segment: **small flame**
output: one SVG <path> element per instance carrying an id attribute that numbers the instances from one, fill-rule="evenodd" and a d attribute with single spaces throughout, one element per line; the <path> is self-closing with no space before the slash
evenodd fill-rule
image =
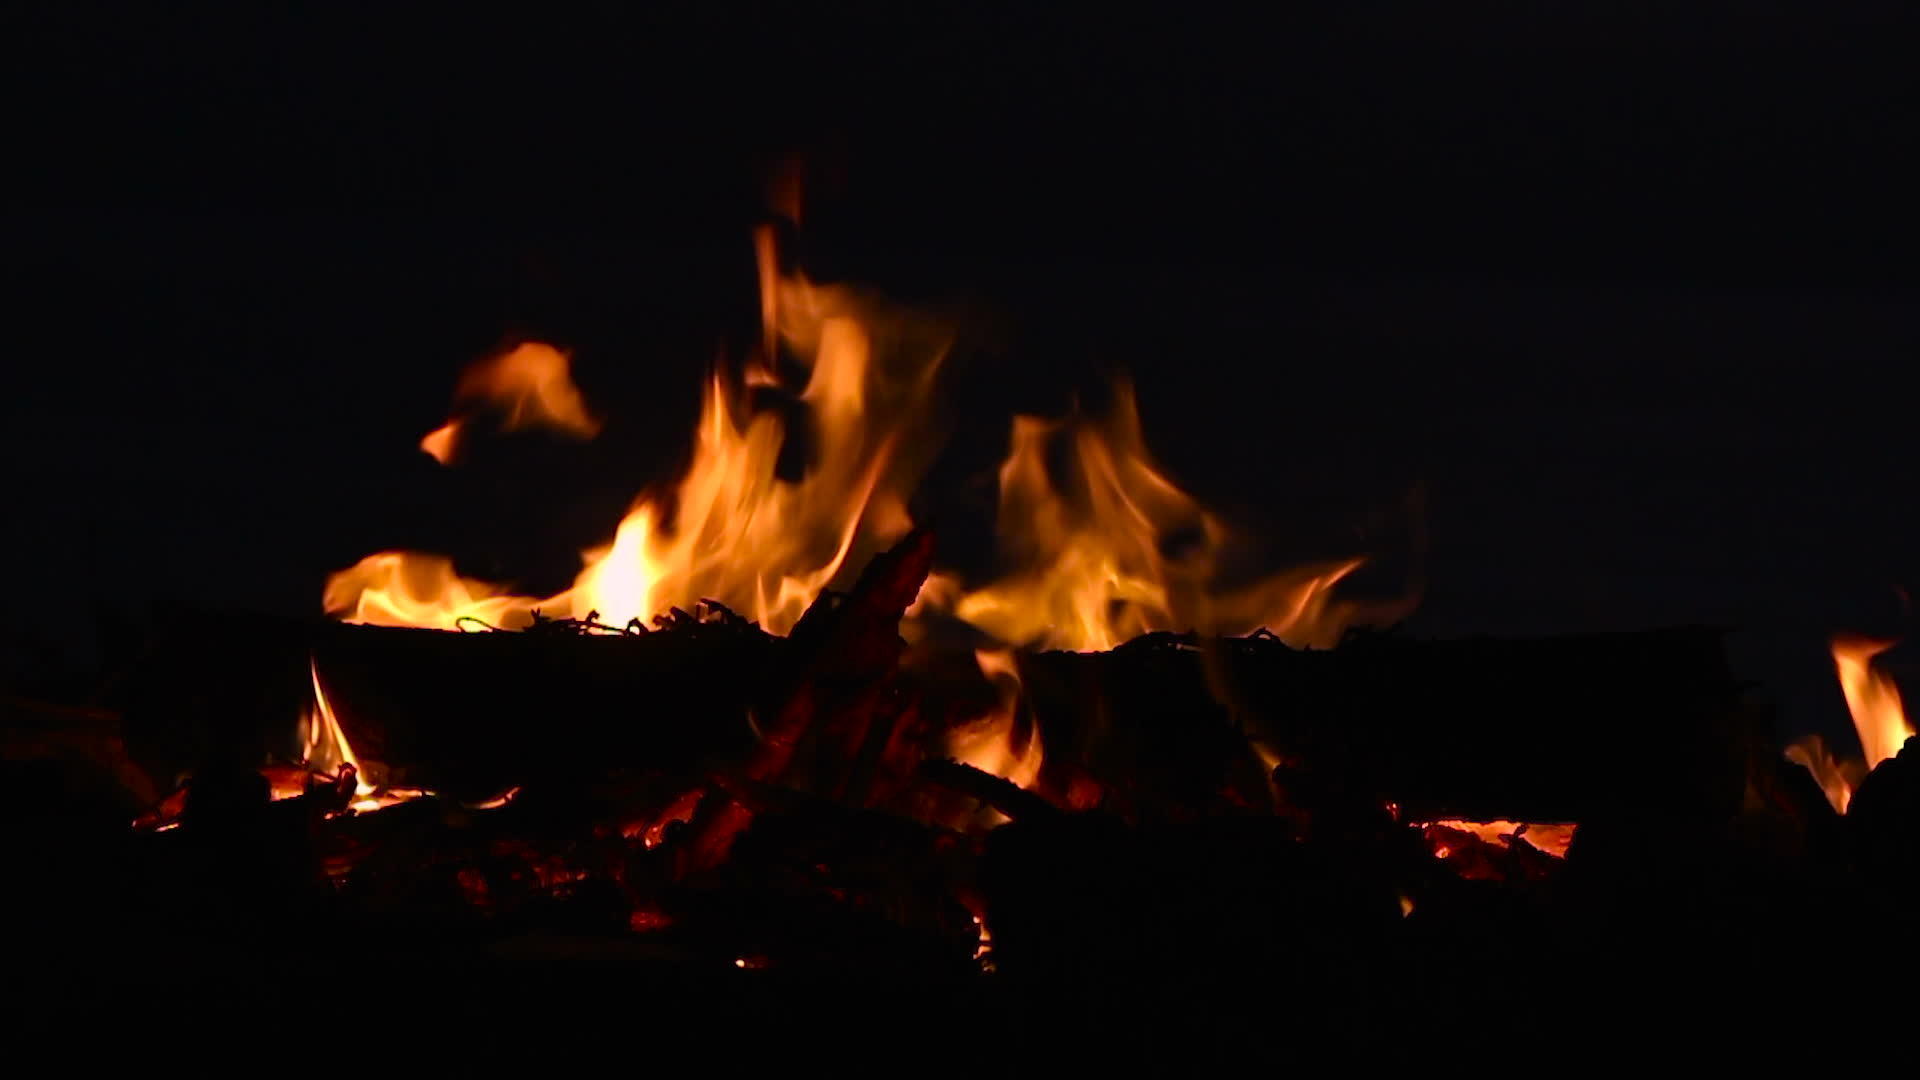
<path id="1" fill-rule="evenodd" d="M 987 924 L 981 916 L 975 914 L 971 920 L 978 927 L 976 946 L 973 957 L 982 972 L 990 974 L 995 972 L 996 966 L 993 957 L 993 937 Z"/>
<path id="2" fill-rule="evenodd" d="M 582 395 L 571 380 L 569 355 L 549 344 L 528 342 L 475 363 L 464 373 L 455 390 L 456 412 L 485 402 L 501 410 L 503 430 L 544 427 L 589 439 L 600 431 L 600 421 L 588 414 Z M 444 465 L 451 464 L 466 421 L 458 414 L 422 439 L 421 449 Z"/>
<path id="3" fill-rule="evenodd" d="M 995 708 L 985 716 L 953 732 L 949 737 L 949 751 L 954 759 L 1007 780 L 1023 788 L 1032 789 L 1038 781 L 1043 759 L 1042 743 L 1037 725 L 1026 725 L 1023 733 L 1018 722 L 1022 683 L 1012 649 L 985 650 L 975 652 L 976 662 L 982 674 L 999 689 L 999 698 Z"/>
<path id="4" fill-rule="evenodd" d="M 355 777 L 355 797 L 347 806 L 357 812 L 370 812 L 434 794 L 424 789 L 405 787 L 387 787 L 373 783 L 369 773 L 353 750 L 318 673 L 317 662 L 311 655 L 309 666 L 313 700 L 305 717 L 306 744 L 305 765 L 312 772 L 328 775 L 337 773 L 344 767 L 352 767 Z"/>
<path id="5" fill-rule="evenodd" d="M 1811 734 L 1796 740 L 1786 748 L 1785 756 L 1788 761 L 1801 765 L 1811 774 L 1836 813 L 1845 814 L 1849 808 L 1853 792 L 1864 779 L 1866 770 L 1860 759 L 1836 756 L 1821 735 Z"/>

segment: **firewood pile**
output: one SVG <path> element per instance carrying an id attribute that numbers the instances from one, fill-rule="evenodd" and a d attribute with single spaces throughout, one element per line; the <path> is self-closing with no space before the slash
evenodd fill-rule
<path id="1" fill-rule="evenodd" d="M 1844 818 L 1779 753 L 1762 715 L 1741 700 L 1710 629 L 1508 642 L 1426 642 L 1391 633 L 1356 636 L 1336 650 L 1297 651 L 1274 639 L 1150 635 L 1108 653 L 1022 655 L 1020 722 L 1039 731 L 1045 763 L 1024 787 L 947 757 L 947 734 L 994 704 L 978 672 L 902 640 L 901 617 L 929 572 L 933 541 L 920 532 L 876 560 L 846 595 L 825 594 L 787 638 L 770 636 L 716 605 L 617 634 L 569 623 L 473 634 L 216 618 L 177 627 L 110 709 L 76 714 L 10 702 L 6 830 L 15 876 L 9 888 L 43 1007 L 66 1014 L 185 1018 L 434 1007 L 499 1018 L 624 1012 L 684 1033 L 737 1023 L 945 1040 L 991 1056 L 1021 1047 L 1203 1045 L 1280 1062 L 1317 1050 L 1356 1060 L 1418 1060 L 1433 1053 L 1563 1053 L 1607 1029 L 1702 1036 L 1754 1018 L 1781 986 L 1805 995 L 1803 1014 L 1858 1025 L 1873 1006 L 1825 996 L 1912 956 L 1908 912 L 1920 877 L 1920 746 L 1873 773 Z M 357 768 L 323 777 L 267 768 L 312 663 L 325 670 L 353 744 L 393 788 L 427 793 L 374 811 L 356 812 Z M 1521 823 L 1515 836 L 1475 825 L 1497 819 Z"/>

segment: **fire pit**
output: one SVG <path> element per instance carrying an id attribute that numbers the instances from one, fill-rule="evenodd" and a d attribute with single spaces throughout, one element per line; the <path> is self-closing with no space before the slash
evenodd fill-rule
<path id="1" fill-rule="evenodd" d="M 1755 1022 L 1760 984 L 1826 992 L 1909 950 L 1900 910 L 1915 888 L 1915 744 L 1896 689 L 1871 663 L 1881 644 L 1837 641 L 1834 655 L 1865 755 L 1852 760 L 1815 741 L 1780 747 L 1763 711 L 1730 674 L 1713 627 L 1514 640 L 1421 640 L 1393 629 L 1417 596 L 1364 597 L 1347 588 L 1366 551 L 1271 573 L 1245 573 L 1244 538 L 1155 467 L 1124 388 L 1108 414 L 1020 419 L 999 472 L 994 568 L 983 577 L 945 564 L 937 534 L 909 512 L 924 459 L 914 445 L 945 354 L 940 331 L 853 288 L 818 286 L 784 262 L 771 225 L 758 233 L 763 337 L 756 355 L 711 377 L 685 477 L 639 499 L 561 593 L 525 596 L 425 553 L 377 552 L 332 575 L 313 621 L 205 613 L 169 622 L 107 710 L 8 702 L 17 736 L 8 810 L 41 1003 L 58 1013 L 208 1024 L 367 1025 L 369 999 L 419 1037 L 451 1017 L 528 1032 L 628 1022 L 690 1042 L 769 1031 L 866 1048 L 896 1036 L 922 1053 L 1031 1047 L 1124 1058 L 1143 1047 L 1210 1046 L 1285 1062 L 1307 1054 L 1408 1063 L 1521 1049 L 1557 1061 L 1613 1031 L 1703 1037 Z M 491 430 L 542 426 L 586 440 L 602 427 L 557 345 L 525 340 L 478 362 L 420 449 L 448 469 Z M 1846 925 L 1874 925 L 1875 953 L 1807 941 Z"/>

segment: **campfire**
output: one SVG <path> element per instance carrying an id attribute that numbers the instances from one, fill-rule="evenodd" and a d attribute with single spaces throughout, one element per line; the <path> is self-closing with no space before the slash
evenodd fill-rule
<path id="1" fill-rule="evenodd" d="M 674 486 L 642 492 L 564 590 L 546 596 L 463 575 L 440 554 L 382 550 L 329 576 L 315 621 L 181 617 L 132 681 L 108 757 L 174 766 L 126 828 L 138 927 L 322 924 L 336 932 L 472 944 L 541 931 L 664 949 L 708 978 L 868 972 L 1001 996 L 1029 1027 L 1081 1029 L 1040 1003 L 1064 993 L 1098 1016 L 1204 1015 L 1206 1025 L 1341 1040 L 1417 1018 L 1425 1031 L 1467 1031 L 1481 1014 L 1525 1024 L 1538 993 L 1593 1009 L 1602 977 L 1689 939 L 1730 896 L 1799 896 L 1803 877 L 1869 912 L 1912 888 L 1916 751 L 1896 685 L 1873 661 L 1889 643 L 1840 637 L 1832 651 L 1861 754 L 1808 739 L 1777 749 L 1763 711 L 1729 676 L 1715 629 L 1693 628 L 1529 640 L 1419 641 L 1394 629 L 1417 602 L 1412 586 L 1386 598 L 1349 589 L 1368 552 L 1249 574 L 1250 538 L 1181 489 L 1148 453 L 1137 399 L 1121 385 L 1105 410 L 1016 419 L 998 478 L 991 570 L 945 564 L 938 531 L 913 515 L 951 332 L 851 286 L 816 284 L 782 257 L 788 219 L 758 232 L 761 339 L 750 355 L 717 366 L 706 386 L 689 463 Z M 590 440 L 612 421 L 573 383 L 567 349 L 523 340 L 478 361 L 457 383 L 450 415 L 418 444 L 443 468 L 458 469 L 469 441 L 527 427 Z M 1264 994 L 1228 993 L 1222 970 L 1263 972 Z M 1765 910 L 1807 917 L 1797 898 Z"/>

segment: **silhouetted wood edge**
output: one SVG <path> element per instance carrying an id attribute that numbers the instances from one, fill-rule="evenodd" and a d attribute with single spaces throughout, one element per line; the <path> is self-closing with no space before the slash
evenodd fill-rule
<path id="1" fill-rule="evenodd" d="M 928 781 L 965 794 L 998 811 L 1012 821 L 1049 819 L 1063 813 L 1060 809 L 1043 797 L 1020 787 L 1010 781 L 967 764 L 949 759 L 933 758 L 925 761 L 919 767 L 919 774 Z"/>
<path id="2" fill-rule="evenodd" d="M 1399 803 L 1409 819 L 1457 818 L 1576 822 L 1621 815 L 1668 821 L 1722 819 L 1735 814 L 1765 738 L 1756 736 L 1726 663 L 1718 628 L 1683 627 L 1651 631 L 1517 639 L 1422 640 L 1391 633 L 1358 633 L 1334 650 L 1296 650 L 1269 636 L 1205 640 L 1188 635 L 1149 635 L 1107 653 L 1048 652 L 1020 658 L 1025 691 L 1046 743 L 1047 775 L 1081 767 L 1104 783 L 1146 785 L 1190 805 L 1203 805 L 1207 784 L 1219 782 L 1226 759 L 1253 760 L 1249 736 L 1305 768 Z"/>
<path id="3" fill-rule="evenodd" d="M 1248 742 L 1401 804 L 1410 817 L 1588 821 L 1600 816 L 1697 818 L 1735 812 L 1756 756 L 1773 750 L 1749 729 L 1714 628 L 1684 628 L 1529 639 L 1418 640 L 1395 634 L 1359 634 L 1333 650 L 1295 650 L 1270 637 L 1211 639 L 1156 633 L 1106 653 L 1021 654 L 1022 688 L 1044 744 L 1041 796 L 1067 806 L 1069 784 L 1091 779 L 1100 804 L 1133 819 L 1270 809 L 1268 768 Z M 645 635 L 441 632 L 254 617 L 183 621 L 156 656 L 127 709 L 129 752 L 158 777 L 220 759 L 297 755 L 297 720 L 311 699 L 311 657 L 358 754 L 388 767 L 387 780 L 479 800 L 511 786 L 612 764 L 702 776 L 713 761 L 747 764 L 756 778 L 867 797 L 878 747 L 891 737 L 906 695 L 938 724 L 956 722 L 952 681 L 901 671 L 898 621 L 931 560 L 931 540 L 919 533 L 873 563 L 851 594 L 822 596 L 787 639 L 732 621 L 688 621 Z M 813 769 L 843 742 L 848 776 L 784 776 L 803 742 Z M 925 749 L 939 756 L 937 731 Z"/>
<path id="4" fill-rule="evenodd" d="M 301 716 L 313 704 L 313 667 L 357 755 L 381 766 L 387 782 L 438 789 L 462 799 L 484 798 L 508 786 L 578 769 L 579 763 L 692 770 L 706 757 L 744 754 L 756 745 L 748 714 L 778 671 L 789 641 L 743 623 L 682 621 L 664 630 L 628 635 L 539 632 L 464 632 L 353 625 L 318 619 L 202 616 L 184 618 L 161 631 L 162 643 L 127 683 L 126 709 L 129 749 L 154 776 L 300 756 Z"/>

